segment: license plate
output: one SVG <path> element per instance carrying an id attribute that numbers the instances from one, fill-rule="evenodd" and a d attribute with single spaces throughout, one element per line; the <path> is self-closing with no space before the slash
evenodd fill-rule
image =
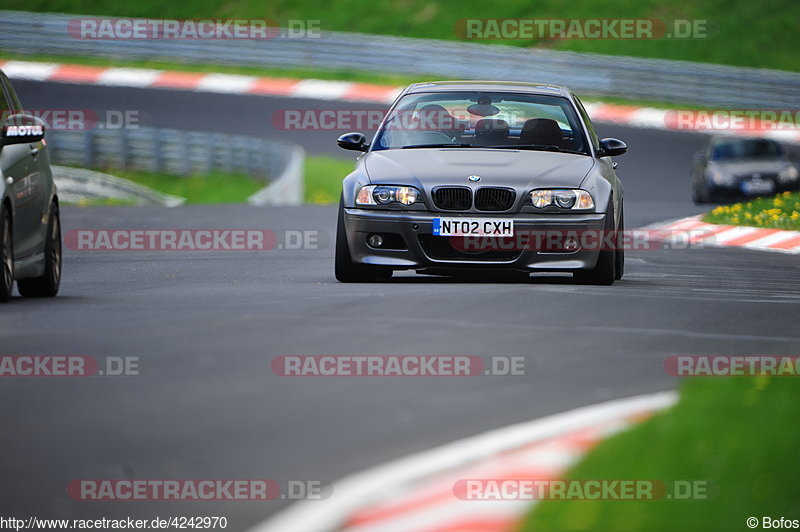
<path id="1" fill-rule="evenodd" d="M 741 183 L 741 188 L 742 192 L 749 195 L 762 194 L 770 194 L 774 192 L 775 186 L 773 181 L 765 179 L 751 179 Z"/>
<path id="2" fill-rule="evenodd" d="M 471 236 L 494 237 L 507 237 L 514 236 L 514 225 L 513 220 L 504 218 L 433 218 L 433 235 L 440 236 Z"/>

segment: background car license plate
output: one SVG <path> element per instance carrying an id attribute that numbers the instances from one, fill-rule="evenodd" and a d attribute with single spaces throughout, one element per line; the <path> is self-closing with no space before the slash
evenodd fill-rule
<path id="1" fill-rule="evenodd" d="M 433 235 L 442 236 L 473 236 L 496 237 L 508 237 L 514 235 L 514 226 L 513 219 L 501 218 L 433 218 Z"/>
<path id="2" fill-rule="evenodd" d="M 766 179 L 751 179 L 741 183 L 742 192 L 749 195 L 758 194 L 771 194 L 774 190 L 775 186 L 773 181 Z"/>

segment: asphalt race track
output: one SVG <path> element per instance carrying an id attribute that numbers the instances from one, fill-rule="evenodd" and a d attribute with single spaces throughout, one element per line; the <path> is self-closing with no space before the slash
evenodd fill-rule
<path id="1" fill-rule="evenodd" d="M 71 518 L 226 515 L 233 530 L 248 528 L 281 508 L 287 502 L 74 502 L 65 495 L 69 480 L 96 478 L 228 478 L 317 479 L 331 481 L 380 462 L 485 430 L 604 400 L 673 388 L 679 383 L 662 369 L 666 356 L 685 354 L 789 354 L 799 351 L 800 262 L 796 256 L 742 250 L 674 249 L 628 252 L 626 277 L 611 287 L 582 287 L 563 277 L 534 277 L 527 284 L 400 275 L 384 284 L 346 285 L 334 281 L 332 239 L 337 215 L 334 205 L 262 209 L 242 206 L 193 206 L 170 209 L 126 207 L 63 208 L 63 229 L 262 229 L 319 232 L 320 247 L 312 250 L 144 252 L 66 250 L 61 294 L 54 300 L 15 300 L 0 308 L 3 355 L 51 354 L 140 357 L 140 376 L 73 378 L 7 378 L 0 383 L 0 421 L 5 429 L 1 444 L 0 504 L 23 515 Z M 321 101 L 15 82 L 28 108 L 141 109 L 147 125 L 224 131 L 280 138 L 302 143 L 309 152 L 349 156 L 335 147 L 336 133 L 284 133 L 270 129 L 270 115 L 281 108 L 348 106 Z M 700 135 L 600 126 L 601 136 L 616 136 L 628 142 L 630 153 L 616 159 L 626 187 L 627 228 L 702 212 L 689 201 L 687 176 L 692 154 L 706 139 Z M 274 356 L 318 354 L 345 355 L 392 354 L 506 355 L 527 357 L 530 375 L 515 377 L 419 378 L 293 378 L 276 376 L 269 367 Z"/>

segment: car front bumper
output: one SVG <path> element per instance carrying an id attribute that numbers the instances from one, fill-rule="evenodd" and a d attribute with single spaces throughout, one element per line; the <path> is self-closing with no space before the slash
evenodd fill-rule
<path id="1" fill-rule="evenodd" d="M 565 233 L 572 230 L 582 232 L 589 231 L 602 232 L 605 226 L 606 213 L 574 214 L 552 214 L 516 213 L 512 215 L 447 213 L 436 213 L 425 211 L 391 211 L 351 208 L 344 208 L 345 227 L 352 261 L 360 264 L 385 267 L 397 270 L 454 269 L 503 269 L 532 272 L 537 271 L 571 271 L 595 268 L 600 251 L 599 246 L 580 248 L 574 251 L 553 251 L 529 245 L 514 245 L 511 250 L 495 253 L 460 253 L 446 250 L 445 254 L 432 252 L 432 247 L 440 249 L 443 244 L 439 242 L 432 246 L 433 219 L 438 217 L 491 218 L 505 218 L 514 219 L 514 233 Z M 371 247 L 366 241 L 371 234 L 400 234 L 406 249 L 383 249 Z"/>

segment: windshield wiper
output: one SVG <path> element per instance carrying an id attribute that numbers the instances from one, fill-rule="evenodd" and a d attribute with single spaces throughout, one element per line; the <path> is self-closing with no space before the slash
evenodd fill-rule
<path id="1" fill-rule="evenodd" d="M 559 148 L 558 146 L 552 145 L 504 145 L 500 146 L 485 146 L 486 148 L 499 149 L 514 149 L 518 150 L 541 151 L 549 151 L 565 153 L 587 155 L 587 153 L 582 151 L 571 150 Z"/>
<path id="2" fill-rule="evenodd" d="M 438 144 L 428 144 L 408 145 L 402 146 L 402 149 L 429 148 L 457 147 L 466 148 L 473 147 L 469 144 L 457 143 L 440 143 Z"/>
<path id="3" fill-rule="evenodd" d="M 554 145 L 499 145 L 495 146 L 483 146 L 481 147 L 496 149 L 514 149 L 521 150 L 544 151 L 562 151 L 558 146 Z"/>

